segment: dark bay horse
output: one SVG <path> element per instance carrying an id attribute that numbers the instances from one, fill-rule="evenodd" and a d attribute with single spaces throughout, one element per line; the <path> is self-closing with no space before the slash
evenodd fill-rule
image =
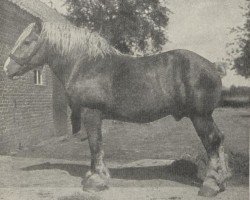
<path id="1" fill-rule="evenodd" d="M 171 115 L 177 120 L 186 117 L 190 118 L 207 152 L 209 159 L 207 174 L 199 193 L 204 196 L 213 196 L 225 189 L 225 183 L 230 174 L 224 152 L 223 142 L 224 137 L 216 125 L 212 117 L 213 110 L 215 109 L 220 98 L 221 88 L 221 81 L 214 64 L 193 52 L 186 50 L 174 50 L 154 55 L 141 57 L 135 57 L 123 54 L 108 44 L 108 42 L 97 33 L 92 32 L 85 28 L 79 28 L 69 25 L 50 23 L 43 23 L 39 22 L 30 24 L 24 31 L 17 41 L 5 64 L 4 69 L 9 78 L 19 76 L 36 67 L 47 64 L 63 84 L 73 112 L 72 119 L 80 119 L 87 132 L 91 155 L 91 169 L 87 174 L 87 180 L 83 187 L 97 190 L 106 189 L 110 175 L 103 161 L 104 152 L 102 145 L 102 136 L 101 127 L 103 119 L 111 119 L 137 123 L 147 123 Z"/>

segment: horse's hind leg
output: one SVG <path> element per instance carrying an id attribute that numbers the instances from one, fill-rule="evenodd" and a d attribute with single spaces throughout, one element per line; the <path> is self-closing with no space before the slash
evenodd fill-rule
<path id="1" fill-rule="evenodd" d="M 102 123 L 101 112 L 97 110 L 93 109 L 89 109 L 85 108 L 82 112 L 82 116 L 83 124 L 87 133 L 91 155 L 91 169 L 86 175 L 87 180 L 84 184 L 84 189 L 103 190 L 107 188 L 108 188 L 108 181 L 110 177 L 109 172 L 109 171 L 106 167 L 103 160 L 104 153 L 102 145 L 103 145 L 101 127 Z"/>
<path id="2" fill-rule="evenodd" d="M 207 196 L 215 196 L 219 192 L 225 190 L 226 181 L 231 175 L 230 171 L 228 167 L 227 158 L 225 154 L 223 145 L 224 137 L 216 125 L 211 115 L 207 116 L 201 116 L 198 115 L 190 117 L 196 130 L 207 152 L 209 160 L 209 165 L 207 171 L 206 177 L 200 190 L 198 195 Z"/>

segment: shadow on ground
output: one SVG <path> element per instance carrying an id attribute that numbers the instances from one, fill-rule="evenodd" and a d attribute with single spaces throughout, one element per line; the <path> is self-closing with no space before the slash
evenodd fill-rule
<path id="1" fill-rule="evenodd" d="M 229 166 L 233 171 L 234 174 L 243 176 L 248 177 L 249 177 L 249 157 L 246 152 L 245 154 L 242 153 L 231 151 L 228 152 L 229 156 Z"/>
<path id="2" fill-rule="evenodd" d="M 243 114 L 245 115 L 240 115 L 240 117 L 245 118 L 250 118 L 250 114 Z"/>
<path id="3" fill-rule="evenodd" d="M 160 179 L 173 181 L 188 185 L 194 186 L 198 186 L 201 184 L 201 180 L 197 176 L 198 169 L 196 165 L 190 161 L 184 160 L 176 160 L 171 165 L 161 166 L 139 167 L 113 168 L 109 168 L 112 178 L 118 179 L 131 180 L 145 180 Z M 69 164 L 51 163 L 47 162 L 38 165 L 34 165 L 23 168 L 22 170 L 27 171 L 39 170 L 50 169 L 58 169 L 67 171 L 70 175 L 78 177 L 83 177 L 89 169 L 88 165 L 73 164 Z"/>

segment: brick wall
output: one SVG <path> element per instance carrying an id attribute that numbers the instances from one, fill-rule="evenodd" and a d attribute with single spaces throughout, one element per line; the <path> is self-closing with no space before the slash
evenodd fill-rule
<path id="1" fill-rule="evenodd" d="M 44 67 L 43 72 L 43 77 L 44 85 L 34 85 L 34 73 L 31 71 L 17 80 L 8 80 L 3 71 L 3 67 L 0 67 L 0 153 L 6 153 L 25 146 L 37 143 L 56 134 L 53 117 L 53 89 L 52 85 L 53 79 L 48 67 Z"/>
<path id="2" fill-rule="evenodd" d="M 12 81 L 7 79 L 3 71 L 3 65 L 11 50 L 15 42 L 26 26 L 30 23 L 35 21 L 35 17 L 8 0 L 1 0 L 0 7 L 0 154 L 7 153 L 26 146 L 38 143 L 53 136 L 65 135 L 66 134 L 71 133 L 71 126 L 69 118 L 70 111 L 68 107 L 63 88 L 57 78 L 53 76 L 48 67 L 45 67 L 43 71 L 43 77 L 44 85 L 35 85 L 33 71 L 30 72 L 21 77 L 17 80 Z M 51 8 L 42 8 L 46 10 Z M 49 16 L 44 16 L 49 19 Z"/>

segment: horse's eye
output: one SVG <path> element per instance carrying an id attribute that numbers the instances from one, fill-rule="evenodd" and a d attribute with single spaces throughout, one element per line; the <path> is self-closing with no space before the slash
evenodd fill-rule
<path id="1" fill-rule="evenodd" d="M 31 42 L 32 41 L 26 40 L 22 43 L 25 45 L 29 45 Z"/>

